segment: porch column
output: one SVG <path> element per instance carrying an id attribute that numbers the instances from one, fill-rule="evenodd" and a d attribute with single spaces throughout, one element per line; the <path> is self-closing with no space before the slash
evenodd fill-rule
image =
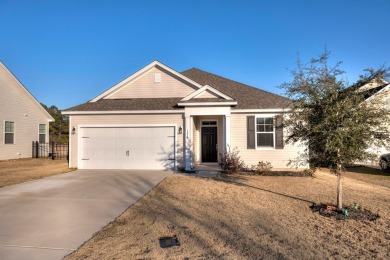
<path id="1" fill-rule="evenodd" d="M 225 148 L 224 146 L 225 151 L 227 151 L 229 146 L 230 146 L 231 128 L 231 119 L 230 115 L 225 115 L 224 118 L 224 128 L 225 144 L 224 142 Z"/>
<path id="2" fill-rule="evenodd" d="M 184 158 L 185 156 L 185 169 L 186 171 L 190 171 L 192 168 L 191 169 L 192 163 L 192 148 L 193 138 L 192 121 L 192 117 L 190 116 L 185 116 L 185 128 L 184 135 L 185 133 L 184 139 L 185 153 Z"/>

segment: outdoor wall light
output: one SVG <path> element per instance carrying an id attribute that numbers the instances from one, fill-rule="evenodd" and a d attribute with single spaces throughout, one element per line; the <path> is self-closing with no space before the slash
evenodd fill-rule
<path id="1" fill-rule="evenodd" d="M 180 126 L 178 130 L 178 134 L 182 134 L 182 127 Z"/>
<path id="2" fill-rule="evenodd" d="M 73 127 L 71 132 L 72 134 L 73 135 L 74 135 L 76 131 L 75 127 Z"/>

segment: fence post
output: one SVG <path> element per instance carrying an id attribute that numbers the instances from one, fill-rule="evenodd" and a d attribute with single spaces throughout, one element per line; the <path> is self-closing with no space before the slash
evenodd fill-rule
<path id="1" fill-rule="evenodd" d="M 35 143 L 35 149 L 36 155 L 35 153 L 35 158 L 39 158 L 39 144 L 37 140 Z"/>
<path id="2" fill-rule="evenodd" d="M 52 143 L 52 151 L 51 156 L 52 154 L 52 160 L 56 159 L 55 158 L 54 151 L 54 140 Z"/>

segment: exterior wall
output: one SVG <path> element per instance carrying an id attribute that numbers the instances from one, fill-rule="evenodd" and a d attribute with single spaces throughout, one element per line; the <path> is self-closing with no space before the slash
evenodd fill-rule
<path id="1" fill-rule="evenodd" d="M 195 117 L 194 118 L 194 135 L 193 133 L 194 139 L 194 156 L 195 164 L 197 164 L 201 163 L 201 121 L 212 121 L 216 120 L 217 122 L 217 139 L 218 149 L 217 151 L 218 155 L 218 159 L 219 157 L 219 153 L 222 151 L 223 147 L 223 137 L 224 139 L 223 130 L 223 120 L 222 116 L 197 116 Z"/>
<path id="2" fill-rule="evenodd" d="M 239 154 L 244 161 L 247 166 L 254 165 L 261 161 L 269 161 L 274 168 L 288 168 L 287 164 L 289 161 L 289 159 L 294 159 L 298 157 L 299 153 L 303 152 L 305 148 L 302 144 L 298 144 L 292 145 L 291 144 L 285 145 L 283 149 L 271 149 L 261 150 L 251 149 L 247 149 L 247 124 L 246 120 L 247 116 L 252 115 L 259 115 L 257 114 L 231 114 L 231 149 L 237 147 Z"/>
<path id="3" fill-rule="evenodd" d="M 142 125 L 165 124 L 176 124 L 178 127 L 183 126 L 183 114 L 157 114 L 151 115 L 143 114 L 141 115 L 74 115 L 70 116 L 70 130 L 75 126 L 76 132 L 75 134 L 70 134 L 70 161 L 69 163 L 70 167 L 78 168 L 78 146 L 79 130 L 78 125 L 101 125 L 105 124 L 109 125 L 132 124 Z M 176 131 L 176 147 L 177 167 L 183 167 L 183 134 L 178 134 Z"/>
<path id="4" fill-rule="evenodd" d="M 163 98 L 180 97 L 184 97 L 188 95 L 193 92 L 196 88 L 184 83 L 180 80 L 172 75 L 169 74 L 162 70 L 157 68 L 153 68 L 133 81 L 128 83 L 117 91 L 110 95 L 105 98 L 108 99 L 115 99 L 138 98 Z M 161 76 L 161 82 L 155 84 L 155 73 L 159 73 Z"/>
<path id="5" fill-rule="evenodd" d="M 43 107 L 39 106 L 35 100 L 31 97 L 20 83 L 7 71 L 0 62 L 0 145 L 0 160 L 20 158 L 27 158 L 32 156 L 32 141 L 39 141 L 39 124 L 46 124 L 46 143 L 49 139 L 49 118 L 44 112 Z M 4 135 L 5 121 L 11 121 L 15 123 L 14 136 L 14 144 L 4 144 Z"/>
<path id="6" fill-rule="evenodd" d="M 376 106 L 380 106 L 390 111 L 390 85 L 387 85 L 384 90 L 376 94 L 370 98 L 368 102 L 372 103 Z M 366 150 L 377 157 L 376 158 L 372 160 L 359 161 L 355 163 L 360 163 L 367 164 L 378 165 L 379 157 L 383 154 L 390 153 L 390 147 L 380 146 L 378 146 L 373 144 Z M 390 134 L 390 122 L 387 122 L 387 133 Z M 372 84 L 375 88 L 378 84 Z"/>

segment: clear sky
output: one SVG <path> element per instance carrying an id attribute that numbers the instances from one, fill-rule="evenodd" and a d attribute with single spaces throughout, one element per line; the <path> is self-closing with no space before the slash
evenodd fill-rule
<path id="1" fill-rule="evenodd" d="M 331 52 L 331 62 L 343 61 L 342 68 L 347 72 L 346 76 L 351 83 L 368 67 L 390 66 L 390 0 L 292 0 L 252 1 L 238 0 L 208 1 L 198 0 L 156 1 L 148 0 L 136 1 L 60 0 L 56 1 L 30 0 L 0 0 L 0 59 L 40 102 L 63 109 L 86 102 L 156 59 L 179 72 L 194 67 L 279 94 L 284 94 L 277 86 L 292 79 L 288 69 L 294 69 L 298 53 L 303 62 L 322 53 L 325 47 Z"/>

